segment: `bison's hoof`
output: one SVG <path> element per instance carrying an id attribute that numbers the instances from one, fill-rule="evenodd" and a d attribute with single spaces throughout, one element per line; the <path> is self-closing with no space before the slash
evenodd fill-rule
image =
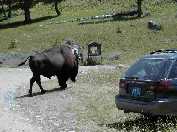
<path id="1" fill-rule="evenodd" d="M 47 91 L 43 89 L 42 91 L 41 89 L 41 94 L 45 94 L 46 92 Z"/>

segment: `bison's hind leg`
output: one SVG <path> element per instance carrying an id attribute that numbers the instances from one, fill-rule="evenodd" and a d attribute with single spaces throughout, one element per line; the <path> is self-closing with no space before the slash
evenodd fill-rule
<path id="1" fill-rule="evenodd" d="M 29 92 L 29 96 L 32 97 L 32 88 L 35 81 L 36 81 L 36 82 L 39 86 L 41 90 L 42 95 L 43 94 L 47 91 L 46 90 L 42 88 L 41 81 L 41 80 L 40 76 L 36 76 L 32 75 L 34 76 L 30 79 L 30 87 Z"/>
<path id="2" fill-rule="evenodd" d="M 38 75 L 36 78 L 36 82 L 40 88 L 41 89 L 41 93 L 44 94 L 46 93 L 46 90 L 42 88 L 41 81 L 40 75 L 39 77 Z"/>
<path id="3" fill-rule="evenodd" d="M 32 96 L 32 90 L 33 84 L 36 80 L 34 76 L 30 79 L 30 87 L 29 92 L 29 96 Z"/>

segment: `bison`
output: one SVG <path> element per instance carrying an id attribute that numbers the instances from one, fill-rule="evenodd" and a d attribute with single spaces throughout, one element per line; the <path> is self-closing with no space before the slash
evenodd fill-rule
<path id="1" fill-rule="evenodd" d="M 29 96 L 32 96 L 32 91 L 33 83 L 36 82 L 39 86 L 42 94 L 43 94 L 47 91 L 46 90 L 42 88 L 40 75 L 42 75 L 50 79 L 52 76 L 56 76 L 58 80 L 61 89 L 65 89 L 67 86 L 66 82 L 69 78 L 74 82 L 76 81 L 76 77 L 78 73 L 79 62 L 78 59 L 78 55 L 72 52 L 72 47 L 68 45 L 62 45 L 58 47 L 54 47 L 43 51 L 44 52 L 37 53 L 28 57 L 27 59 L 18 65 L 19 66 L 24 65 L 27 60 L 29 60 L 29 66 L 33 74 L 32 78 L 30 79 L 30 83 Z"/>

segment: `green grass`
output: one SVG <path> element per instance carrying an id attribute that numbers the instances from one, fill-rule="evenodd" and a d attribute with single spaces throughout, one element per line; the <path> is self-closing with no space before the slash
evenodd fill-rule
<path id="1" fill-rule="evenodd" d="M 78 129 L 80 129 L 80 127 L 84 127 L 84 123 L 87 126 L 92 126 L 90 131 L 95 131 L 110 130 L 105 127 L 102 128 L 103 124 L 107 124 L 112 123 L 119 120 L 117 117 L 118 114 L 122 114 L 122 117 L 124 114 L 120 111 L 118 111 L 115 105 L 114 100 L 115 95 L 118 93 L 117 85 L 118 83 L 117 77 L 118 77 L 120 73 L 118 69 L 117 72 L 99 72 L 101 73 L 95 72 L 89 72 L 89 73 L 85 75 L 81 75 L 78 79 L 78 81 L 74 87 L 73 86 L 72 95 L 73 95 L 78 98 L 78 102 L 72 105 L 72 111 L 76 112 L 77 114 L 78 125 Z"/>
<path id="2" fill-rule="evenodd" d="M 60 5 L 62 9 L 62 15 L 54 18 L 24 26 L 20 26 L 16 28 L 0 29 L 0 52 L 10 52 L 14 51 L 21 52 L 30 52 L 34 50 L 42 50 L 50 47 L 56 43 L 56 42 L 61 43 L 64 39 L 69 38 L 73 39 L 78 42 L 83 46 L 87 44 L 91 41 L 97 41 L 102 43 L 103 54 L 114 52 L 121 52 L 122 54 L 121 59 L 118 63 L 121 61 L 123 63 L 130 63 L 140 56 L 153 50 L 165 48 L 176 48 L 176 43 L 177 41 L 176 36 L 177 32 L 175 27 L 177 27 L 176 18 L 175 19 L 176 11 L 176 3 L 164 2 L 158 5 L 154 4 L 156 2 L 150 1 L 144 3 L 143 8 L 145 11 L 145 6 L 149 12 L 150 10 L 151 16 L 143 18 L 133 20 L 109 22 L 97 24 L 78 25 L 78 22 L 71 22 L 58 24 L 56 23 L 65 20 L 71 20 L 76 18 L 99 15 L 104 14 L 115 11 L 128 10 L 134 3 L 134 1 L 116 1 L 111 0 L 110 2 L 106 2 L 102 4 L 94 5 L 92 0 L 90 5 L 84 2 L 80 3 L 68 1 L 64 2 Z M 33 19 L 46 16 L 54 16 L 55 13 L 51 6 L 47 5 L 39 4 L 31 9 L 31 15 Z M 147 28 L 147 22 L 152 19 L 161 23 L 163 28 L 160 32 L 154 32 L 148 29 Z M 8 22 L 23 21 L 24 17 L 20 15 L 7 21 L 0 22 L 3 24 Z M 9 49 L 8 47 L 14 39 L 16 43 L 15 48 Z M 119 28 L 122 33 L 116 33 Z"/>
<path id="3" fill-rule="evenodd" d="M 114 100 L 115 95 L 117 95 L 118 91 L 118 79 L 121 75 L 123 71 L 119 69 L 109 70 L 108 69 L 104 70 L 103 69 L 98 71 L 93 70 L 89 70 L 86 74 L 79 74 L 78 77 L 77 82 L 74 84 L 69 84 L 73 86 L 72 87 L 71 89 L 67 89 L 67 92 L 70 93 L 73 99 L 71 105 L 68 107 L 68 111 L 75 113 L 76 113 L 77 122 L 76 131 L 97 131 L 99 132 L 106 131 L 113 132 L 117 130 L 114 128 L 109 128 L 109 125 L 116 123 L 120 123 L 125 122 L 128 120 L 132 120 L 140 116 L 137 114 L 124 114 L 123 111 L 117 110 Z M 47 82 L 45 87 L 55 87 L 58 85 L 56 79 L 55 81 L 51 81 Z M 123 127 L 119 129 L 123 130 Z"/>

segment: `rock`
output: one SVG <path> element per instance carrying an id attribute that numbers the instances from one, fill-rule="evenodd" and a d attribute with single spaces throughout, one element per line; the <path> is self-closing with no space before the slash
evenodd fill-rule
<path id="1" fill-rule="evenodd" d="M 122 69 L 120 68 L 124 68 L 126 69 L 130 66 L 122 64 L 118 64 L 117 68 Z"/>
<path id="2" fill-rule="evenodd" d="M 108 56 L 108 59 L 112 61 L 115 60 L 119 60 L 120 58 L 121 53 L 117 52 L 112 52 L 114 53 L 110 53 Z"/>
<path id="3" fill-rule="evenodd" d="M 148 28 L 152 30 L 157 30 L 155 31 L 160 30 L 161 30 L 161 26 L 160 23 L 156 22 L 157 21 L 150 20 L 148 23 Z"/>

